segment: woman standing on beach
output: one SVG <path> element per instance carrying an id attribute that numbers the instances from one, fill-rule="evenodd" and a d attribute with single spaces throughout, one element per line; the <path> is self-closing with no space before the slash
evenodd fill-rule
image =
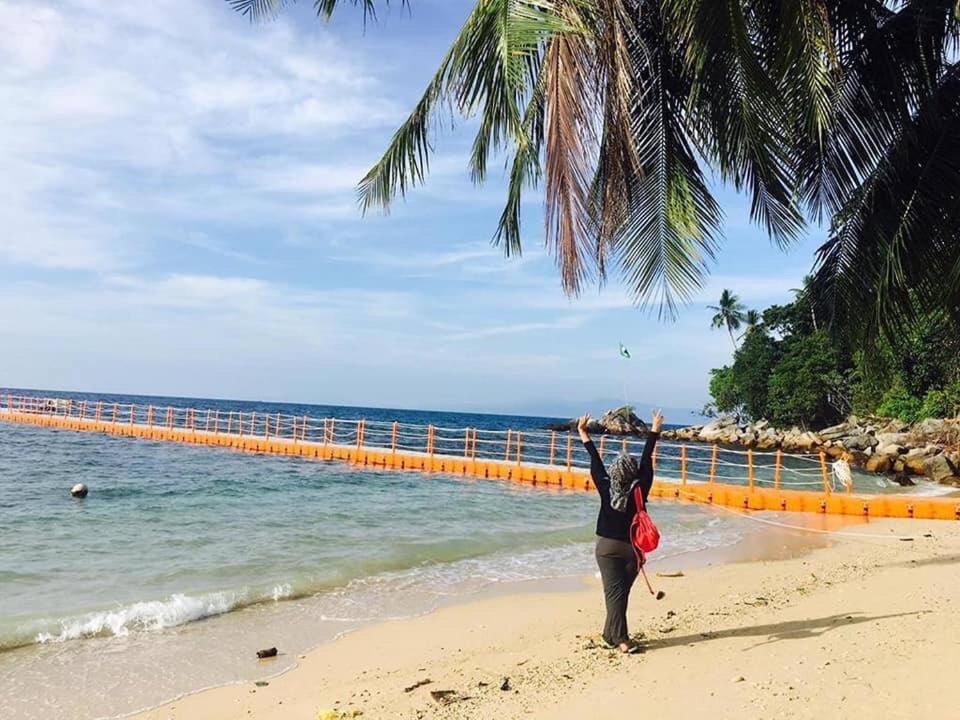
<path id="1" fill-rule="evenodd" d="M 606 603 L 606 620 L 603 632 L 604 641 L 626 653 L 636 651 L 636 646 L 629 637 L 626 616 L 629 594 L 638 573 L 637 558 L 630 540 L 630 525 L 637 510 L 632 490 L 639 486 L 645 505 L 653 480 L 652 456 L 663 422 L 661 411 L 655 411 L 640 462 L 626 452 L 621 452 L 613 462 L 608 472 L 587 430 L 590 414 L 579 417 L 577 426 L 580 437 L 591 458 L 591 478 L 602 500 L 596 526 L 596 558 L 600 570 Z"/>

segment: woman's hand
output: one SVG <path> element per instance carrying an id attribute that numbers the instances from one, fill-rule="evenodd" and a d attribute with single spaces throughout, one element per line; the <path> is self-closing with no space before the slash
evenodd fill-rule
<path id="1" fill-rule="evenodd" d="M 651 428 L 651 432 L 656 433 L 660 433 L 663 425 L 664 418 L 661 410 L 658 409 L 653 412 Z"/>
<path id="2" fill-rule="evenodd" d="M 577 421 L 577 428 L 580 437 L 583 442 L 589 441 L 590 437 L 587 429 L 591 418 L 589 413 L 579 417 Z"/>

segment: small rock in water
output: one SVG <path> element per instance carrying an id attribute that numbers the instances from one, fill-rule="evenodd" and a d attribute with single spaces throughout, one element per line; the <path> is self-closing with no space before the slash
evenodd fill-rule
<path id="1" fill-rule="evenodd" d="M 265 687 L 269 685 L 269 682 L 264 680 L 259 680 L 254 682 L 257 687 Z"/>
<path id="2" fill-rule="evenodd" d="M 271 648 L 260 650 L 256 653 L 257 657 L 261 659 L 267 658 L 276 657 L 278 653 L 277 647 L 271 647 Z"/>
<path id="3" fill-rule="evenodd" d="M 88 486 L 83 483 L 76 483 L 71 489 L 70 494 L 75 498 L 85 498 L 88 494 Z"/>

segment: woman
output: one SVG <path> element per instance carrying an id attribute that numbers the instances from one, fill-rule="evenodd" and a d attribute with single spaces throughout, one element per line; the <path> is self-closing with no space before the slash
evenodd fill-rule
<path id="1" fill-rule="evenodd" d="M 625 451 L 620 453 L 613 462 L 608 472 L 587 430 L 590 415 L 579 417 L 577 425 L 580 437 L 591 458 L 591 478 L 602 500 L 596 526 L 596 557 L 603 584 L 607 614 L 603 634 L 604 642 L 626 653 L 638 650 L 628 634 L 626 614 L 629 594 L 638 573 L 637 558 L 629 537 L 630 526 L 636 511 L 633 489 L 639 486 L 645 505 L 653 480 L 652 456 L 663 422 L 663 417 L 659 410 L 654 412 L 650 431 L 639 463 Z"/>

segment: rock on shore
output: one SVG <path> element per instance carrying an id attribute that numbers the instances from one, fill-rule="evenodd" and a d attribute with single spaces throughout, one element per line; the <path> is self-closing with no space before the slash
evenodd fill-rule
<path id="1" fill-rule="evenodd" d="M 626 435 L 644 436 L 648 431 L 648 425 L 634 413 L 631 407 L 624 406 L 607 412 L 598 419 L 591 419 L 586 430 L 593 434 L 604 434 L 621 436 Z M 547 429 L 558 431 L 576 431 L 577 425 L 577 419 L 572 419 L 566 423 L 558 423 L 547 425 Z"/>
<path id="2" fill-rule="evenodd" d="M 795 427 L 785 430 L 772 428 L 766 420 L 743 424 L 732 416 L 721 416 L 706 424 L 665 431 L 663 436 L 667 439 L 736 445 L 764 450 L 782 449 L 787 452 L 806 453 L 823 451 L 832 459 L 842 458 L 871 472 L 895 475 L 900 478 L 911 475 L 923 475 L 939 483 L 960 486 L 960 419 L 929 419 L 912 426 L 898 420 L 850 416 L 845 422 L 816 432 Z"/>

